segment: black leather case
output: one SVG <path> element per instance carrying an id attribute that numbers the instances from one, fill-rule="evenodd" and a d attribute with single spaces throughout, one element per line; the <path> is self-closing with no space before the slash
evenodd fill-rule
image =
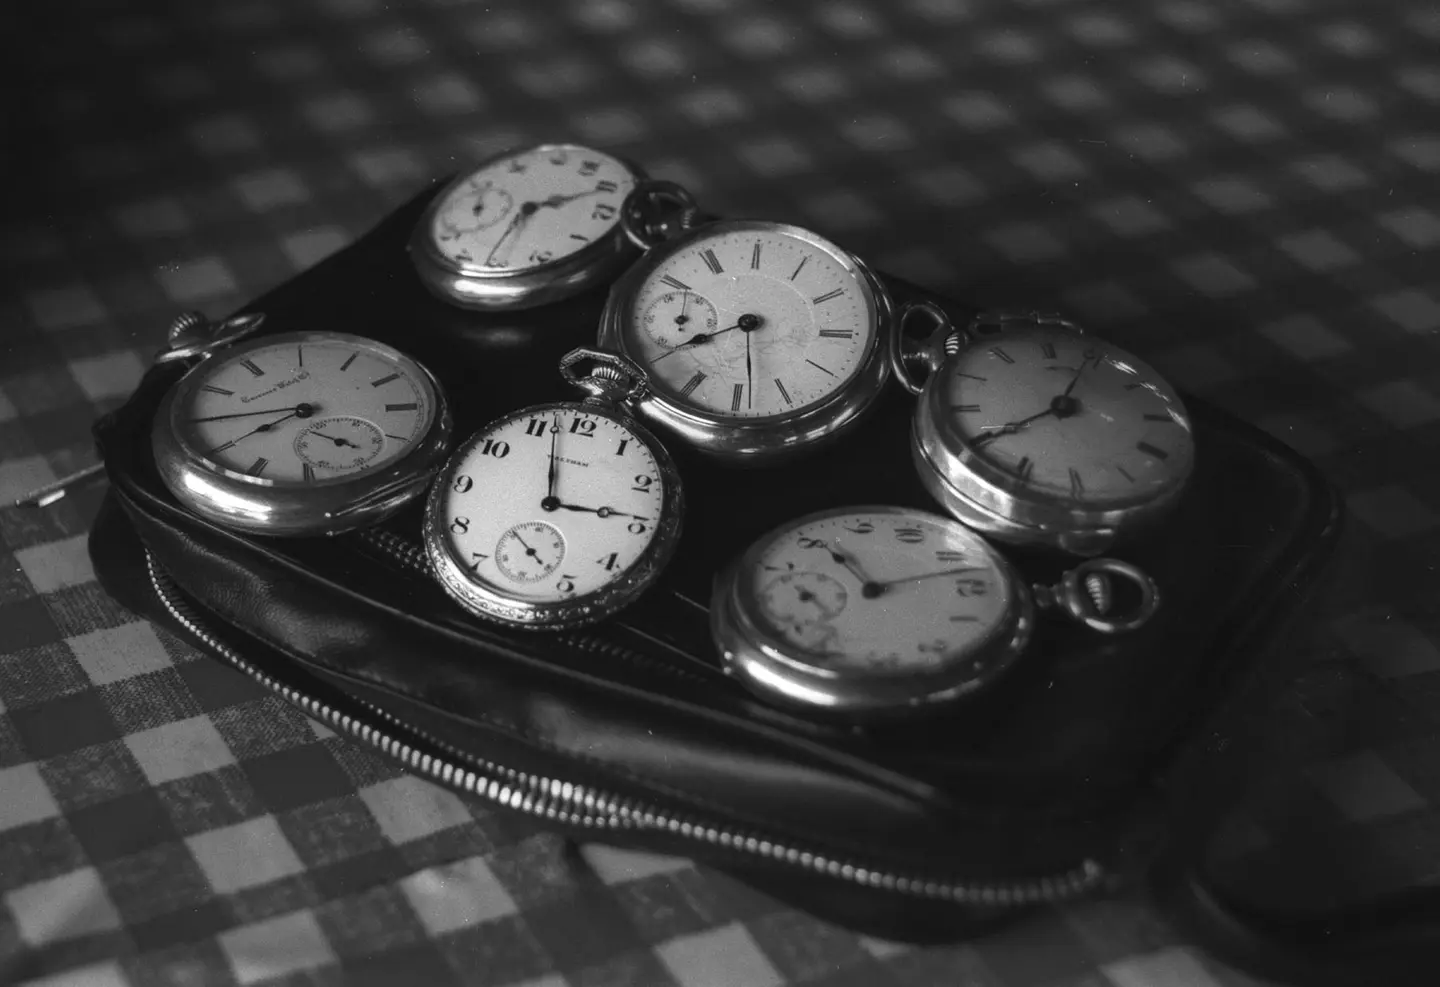
<path id="1" fill-rule="evenodd" d="M 603 625 L 560 636 L 507 630 L 472 619 L 423 574 L 391 560 L 363 536 L 278 540 L 237 535 L 184 511 L 157 480 L 148 444 L 152 413 L 179 371 L 157 367 L 128 403 L 95 428 L 113 486 L 90 543 L 101 584 L 126 606 L 198 640 L 155 595 L 143 550 L 173 579 L 212 639 L 244 655 L 266 682 L 314 713 L 314 701 L 345 712 L 365 740 L 367 723 L 451 760 L 595 787 L 695 826 L 605 823 L 553 812 L 547 824 L 591 838 L 692 855 L 732 869 L 767 889 L 862 929 L 915 939 L 961 935 L 1017 882 L 1039 888 L 1087 858 L 1131 875 L 1169 823 L 1165 780 L 1180 750 L 1204 735 L 1206 719 L 1260 661 L 1307 596 L 1338 529 L 1339 499 L 1308 463 L 1259 431 L 1187 396 L 1196 426 L 1198 466 L 1190 489 L 1165 531 L 1112 553 L 1148 568 L 1165 594 L 1161 613 L 1137 634 L 1105 639 L 1065 621 L 1045 620 L 1027 658 L 991 691 L 934 717 L 860 728 L 808 719 L 762 704 L 722 675 L 706 628 L 711 579 L 732 554 L 781 521 L 827 506 L 888 502 L 934 509 L 914 474 L 907 445 L 911 400 L 895 386 L 853 437 L 801 461 L 762 470 L 723 469 L 670 441 L 690 502 L 677 559 L 647 600 Z M 500 413 L 542 400 L 575 399 L 555 370 L 564 351 L 593 342 L 603 292 L 532 312 L 486 316 L 454 310 L 426 294 L 409 267 L 403 243 L 429 192 L 394 213 L 358 242 L 247 307 L 267 314 L 267 330 L 339 329 L 388 341 L 430 366 L 451 395 L 459 438 Z M 1010 553 L 1031 581 L 1054 581 L 1066 560 Z M 382 526 L 397 543 L 419 543 L 418 505 Z M 975 896 L 931 895 L 919 879 L 971 882 L 981 889 Z M 482 792 L 514 807 L 524 801 L 524 783 Z M 718 824 L 750 839 L 696 839 L 699 829 Z M 919 882 L 905 888 L 875 876 L 886 870 L 914 874 Z M 828 870 L 801 859 L 801 852 L 852 863 Z M 898 302 L 921 294 L 909 284 L 886 278 Z M 958 321 L 969 317 L 964 306 L 937 299 Z"/>

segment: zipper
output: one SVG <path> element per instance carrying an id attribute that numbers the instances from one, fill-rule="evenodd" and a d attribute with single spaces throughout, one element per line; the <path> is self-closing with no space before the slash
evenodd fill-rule
<path id="1" fill-rule="evenodd" d="M 818 849 L 808 849 L 794 841 L 774 839 L 592 786 L 512 768 L 467 753 L 403 722 L 393 714 L 361 698 L 350 698 L 374 719 L 368 722 L 284 683 L 257 667 L 211 633 L 177 592 L 173 582 L 146 547 L 146 563 L 151 584 L 164 609 L 195 638 L 237 670 L 336 731 L 380 749 L 414 773 L 535 818 L 600 832 L 649 830 L 859 885 L 913 897 L 973 906 L 1009 907 L 1065 901 L 1088 893 L 1109 878 L 1106 869 L 1090 858 L 1068 871 L 1033 879 L 1010 882 L 973 882 L 934 878 L 870 866 Z M 405 734 L 416 737 L 445 756 L 428 753 L 401 737 Z"/>
<path id="2" fill-rule="evenodd" d="M 621 661 L 647 670 L 685 679 L 696 684 L 714 686 L 717 681 L 729 682 L 716 668 L 714 676 L 706 676 L 685 665 L 658 660 L 595 635 L 572 631 L 555 634 L 557 639 L 582 651 Z M 372 549 L 403 568 L 420 575 L 428 582 L 434 582 L 434 575 L 428 555 L 423 547 L 400 535 L 376 528 L 367 528 L 356 533 L 358 538 Z"/>

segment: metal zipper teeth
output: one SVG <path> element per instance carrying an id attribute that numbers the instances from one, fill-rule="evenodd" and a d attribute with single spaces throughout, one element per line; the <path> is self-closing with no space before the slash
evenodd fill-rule
<path id="1" fill-rule="evenodd" d="M 195 637 L 241 672 L 336 730 L 371 745 L 400 761 L 411 771 L 533 817 L 598 831 L 647 829 L 773 861 L 851 883 L 910 896 L 974 906 L 1011 907 L 1076 898 L 1098 887 L 1109 876 L 1102 866 L 1089 858 L 1070 871 L 1031 880 L 1005 883 L 958 882 L 932 879 L 866 866 L 784 842 L 682 816 L 632 798 L 556 778 L 535 775 L 476 757 L 403 723 L 392 714 L 364 700 L 350 697 L 369 713 L 438 748 L 468 767 L 418 749 L 395 735 L 329 705 L 270 676 L 211 634 L 189 611 L 188 605 L 166 589 L 170 582 L 147 547 L 146 560 L 152 586 L 165 609 Z"/>
<path id="2" fill-rule="evenodd" d="M 560 640 L 584 651 L 621 660 L 650 670 L 685 679 L 700 685 L 713 685 L 715 681 L 681 665 L 659 661 L 599 637 L 571 631 L 557 635 Z M 359 537 L 373 549 L 406 568 L 418 573 L 428 580 L 433 580 L 434 574 L 428 555 L 422 547 L 395 533 L 372 528 L 359 531 Z"/>

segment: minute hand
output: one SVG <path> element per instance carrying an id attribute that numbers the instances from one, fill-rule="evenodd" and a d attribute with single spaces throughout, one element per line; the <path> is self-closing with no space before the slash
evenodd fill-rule
<path id="1" fill-rule="evenodd" d="M 991 440 L 1005 434 L 1011 434 L 1020 430 L 1029 424 L 1041 418 L 1054 414 L 1056 410 L 1052 407 L 1016 422 L 1007 423 L 1001 426 L 991 428 L 981 435 L 974 439 L 972 444 L 978 445 Z"/>
<path id="2" fill-rule="evenodd" d="M 876 584 L 882 590 L 907 583 L 920 581 L 928 579 L 954 575 L 958 575 L 978 571 L 982 571 L 983 567 L 963 567 L 946 570 L 919 574 L 880 582 Z"/>
<path id="3" fill-rule="evenodd" d="M 188 419 L 192 423 L 208 422 L 263 415 L 279 414 L 285 412 L 292 412 L 296 410 L 295 406 L 274 408 L 213 416 Z"/>

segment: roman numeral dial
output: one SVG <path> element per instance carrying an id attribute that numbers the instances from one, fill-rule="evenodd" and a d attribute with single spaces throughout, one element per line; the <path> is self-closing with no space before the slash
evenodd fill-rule
<path id="1" fill-rule="evenodd" d="M 656 394 L 688 412 L 719 420 L 761 420 L 797 415 L 831 400 L 878 358 L 876 305 L 870 284 L 847 253 L 810 233 L 774 224 L 720 222 L 707 225 L 672 246 L 663 244 L 653 250 L 644 275 L 623 300 L 616 326 L 620 349 L 646 369 Z"/>

